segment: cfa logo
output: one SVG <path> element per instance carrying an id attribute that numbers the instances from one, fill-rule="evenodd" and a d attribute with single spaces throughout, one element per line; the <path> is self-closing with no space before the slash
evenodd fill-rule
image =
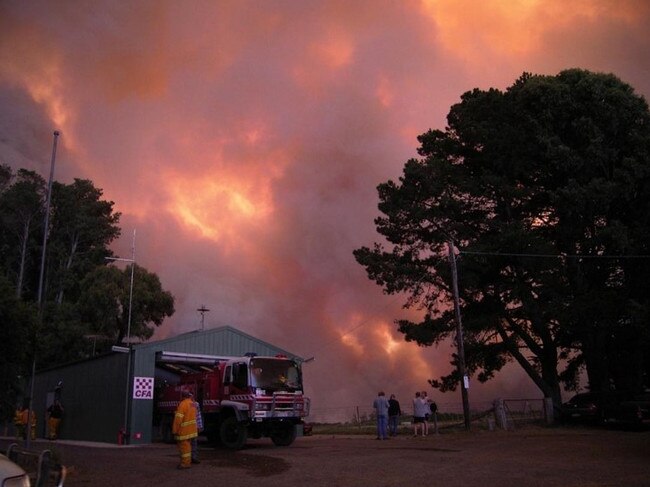
<path id="1" fill-rule="evenodd" d="M 153 399 L 154 378 L 150 377 L 134 377 L 133 398 L 138 399 Z"/>

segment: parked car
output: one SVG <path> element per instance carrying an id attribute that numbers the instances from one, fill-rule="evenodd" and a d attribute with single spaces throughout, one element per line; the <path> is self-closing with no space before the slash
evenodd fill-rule
<path id="1" fill-rule="evenodd" d="M 0 487 L 30 487 L 30 480 L 26 472 L 19 466 L 10 460 L 5 455 L 0 454 Z"/>
<path id="2" fill-rule="evenodd" d="M 628 392 L 611 391 L 607 392 L 593 392 L 581 393 L 574 396 L 567 402 L 562 405 L 561 412 L 561 419 L 565 422 L 578 422 L 598 424 L 605 424 L 616 423 L 628 425 L 639 425 L 646 421 L 650 421 L 650 393 L 636 394 Z"/>
<path id="3" fill-rule="evenodd" d="M 620 404 L 618 418 L 619 421 L 634 425 L 642 425 L 646 423 L 650 423 L 650 392 L 644 392 L 625 399 Z"/>
<path id="4" fill-rule="evenodd" d="M 600 393 L 590 392 L 586 393 L 581 393 L 574 396 L 567 402 L 561 405 L 561 418 L 563 422 L 598 422 L 601 415 L 601 406 Z"/>

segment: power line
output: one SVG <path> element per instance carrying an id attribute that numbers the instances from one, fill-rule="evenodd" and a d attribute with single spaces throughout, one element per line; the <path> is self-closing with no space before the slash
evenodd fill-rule
<path id="1" fill-rule="evenodd" d="M 604 254 L 600 255 L 586 254 L 539 254 L 517 253 L 493 252 L 488 252 L 461 250 L 457 247 L 455 247 L 459 254 L 492 256 L 499 257 L 515 257 L 538 258 L 549 258 L 560 259 L 564 258 L 605 259 L 649 259 L 650 255 L 614 255 Z M 321 346 L 319 351 L 325 349 L 359 329 L 367 325 L 376 318 L 372 317 L 362 321 L 362 322 L 346 331 L 337 338 L 329 341 Z M 386 310 L 402 297 L 396 296 L 378 309 L 379 312 Z M 428 273 L 424 273 L 414 284 L 419 285 L 428 274 Z"/>
<path id="2" fill-rule="evenodd" d="M 513 253 L 490 252 L 459 250 L 459 254 L 492 256 L 511 257 L 543 258 L 582 258 L 587 259 L 591 258 L 596 259 L 646 259 L 650 258 L 650 255 L 608 255 L 602 254 L 603 255 L 586 254 L 535 254 Z"/>

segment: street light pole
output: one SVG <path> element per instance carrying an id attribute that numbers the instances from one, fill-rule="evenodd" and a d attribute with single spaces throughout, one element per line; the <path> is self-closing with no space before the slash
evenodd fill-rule
<path id="1" fill-rule="evenodd" d="M 57 145 L 60 132 L 56 130 L 53 133 L 54 138 L 53 143 L 49 178 L 44 221 L 43 238 L 41 261 L 37 299 L 38 322 L 42 323 L 43 316 L 42 309 L 44 278 L 46 254 L 46 250 L 49 233 L 49 217 L 54 173 Z M 33 352 L 34 353 L 32 367 L 30 397 L 28 403 L 28 409 L 26 431 L 26 448 L 30 449 L 31 437 L 31 431 L 33 400 L 35 385 L 36 359 L 36 344 L 34 335 Z"/>
<path id="2" fill-rule="evenodd" d="M 135 258 L 135 247 L 136 231 L 134 228 L 133 232 L 132 247 L 131 270 L 130 283 L 129 306 L 128 314 L 127 331 L 127 340 L 130 340 L 131 325 L 132 313 L 132 308 L 133 288 L 134 280 Z M 127 346 L 130 346 L 128 342 L 127 341 Z"/>
<path id="3" fill-rule="evenodd" d="M 131 358 L 132 352 L 130 342 L 130 338 L 132 314 L 132 306 L 134 279 L 134 271 L 136 263 L 135 258 L 135 252 L 136 230 L 133 230 L 132 251 L 132 255 L 131 259 L 121 258 L 106 257 L 107 260 L 115 261 L 128 262 L 131 264 L 130 286 L 127 327 L 126 339 L 125 339 L 128 356 L 127 357 L 127 368 L 125 393 L 124 416 L 124 423 L 123 432 L 124 444 L 127 444 L 129 439 L 129 404 L 130 380 Z"/>

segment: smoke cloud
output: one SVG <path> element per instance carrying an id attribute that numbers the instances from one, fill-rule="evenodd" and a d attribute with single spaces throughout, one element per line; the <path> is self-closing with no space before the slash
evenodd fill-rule
<path id="1" fill-rule="evenodd" d="M 448 372 L 451 347 L 423 348 L 404 342 L 392 321 L 417 314 L 417 310 L 402 310 L 403 298 L 383 295 L 353 258 L 351 250 L 378 240 L 372 220 L 378 215 L 376 185 L 399 176 L 406 159 L 416 156 L 416 136 L 431 128 L 444 128 L 448 109 L 467 89 L 509 86 L 524 71 L 549 75 L 571 67 L 614 73 L 646 96 L 649 92 L 650 7 L 646 1 L 548 0 L 474 2 L 469 0 L 375 1 L 221 1 L 58 2 L 5 0 L 0 7 L 0 160 L 15 168 L 24 167 L 48 174 L 53 129 L 62 130 L 55 177 L 66 183 L 77 177 L 91 179 L 122 214 L 123 237 L 114 245 L 117 255 L 129 255 L 131 229 L 137 229 L 136 260 L 158 275 L 176 299 L 177 313 L 155 332 L 156 339 L 200 328 L 200 305 L 208 306 L 205 327 L 229 325 L 314 361 L 305 365 L 305 377 L 315 416 L 349 420 L 356 405 L 368 410 L 377 391 L 395 392 L 406 404 L 415 390 L 427 389 L 426 380 Z M 497 397 L 540 397 L 540 393 L 515 366 L 490 383 L 470 387 L 470 401 L 478 403 Z M 460 395 L 432 393 L 444 411 L 459 407 Z"/>

